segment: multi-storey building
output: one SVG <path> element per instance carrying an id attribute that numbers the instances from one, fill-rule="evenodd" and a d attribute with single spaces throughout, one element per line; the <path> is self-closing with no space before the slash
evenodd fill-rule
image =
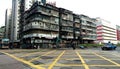
<path id="1" fill-rule="evenodd" d="M 35 1 L 38 1 L 36 0 L 12 0 L 12 17 L 11 30 L 11 39 L 10 37 L 11 41 L 11 42 L 15 42 L 18 41 L 19 37 L 20 38 L 22 37 L 20 36 L 19 35 L 23 29 L 21 28 L 23 25 L 23 21 L 24 17 L 22 16 L 24 12 L 30 8 Z"/>
<path id="2" fill-rule="evenodd" d="M 49 4 L 44 4 L 41 2 L 35 2 L 31 8 L 27 11 L 25 12 L 24 17 L 25 17 L 23 29 L 22 33 L 23 35 L 23 44 L 33 47 L 32 43 L 33 44 L 34 42 L 34 45 L 39 46 L 37 45 L 42 46 L 43 46 L 43 43 L 45 47 L 45 44 L 48 44 L 52 42 L 51 38 L 52 39 L 53 39 L 59 36 L 58 32 L 59 34 L 59 9 L 56 7 Z"/>
<path id="3" fill-rule="evenodd" d="M 117 36 L 117 40 L 119 44 L 120 42 L 120 26 L 116 25 Z"/>
<path id="4" fill-rule="evenodd" d="M 11 9 L 6 9 L 5 18 L 5 33 L 4 37 L 8 39 L 10 39 L 10 34 L 11 36 L 10 32 L 11 34 L 11 19 L 12 21 L 11 17 L 12 13 L 11 15 Z"/>
<path id="5" fill-rule="evenodd" d="M 45 44 L 50 44 L 55 42 L 53 41 L 57 39 L 56 38 L 66 42 L 66 41 L 77 40 L 77 41 L 82 43 L 83 40 L 83 43 L 93 43 L 93 42 L 96 38 L 96 23 L 95 25 L 96 20 L 92 18 L 90 18 L 84 15 L 79 15 L 75 14 L 71 11 L 63 8 L 59 8 L 55 6 L 48 4 L 37 1 L 38 2 L 35 2 L 29 10 L 25 11 L 25 13 L 23 15 L 23 22 L 21 28 L 24 30 L 20 31 L 23 33 L 19 34 L 22 36 L 22 40 L 23 44 L 27 46 L 28 47 L 35 47 L 32 45 L 39 46 L 49 46 Z M 84 24 L 81 24 L 82 23 Z"/>
<path id="6" fill-rule="evenodd" d="M 11 26 L 10 31 L 11 29 L 10 34 L 10 43 L 13 43 L 9 45 L 11 45 L 15 47 L 19 45 L 18 42 L 19 44 L 20 39 L 22 39 L 20 35 L 18 34 L 21 34 L 22 30 L 23 30 L 22 25 L 23 27 L 24 20 L 22 19 L 24 19 L 23 15 L 25 11 L 29 9 L 35 1 L 38 1 L 36 0 L 12 0 L 12 14 L 11 19 L 12 17 L 11 21 L 12 19 Z"/>
<path id="7" fill-rule="evenodd" d="M 96 38 L 96 34 L 95 30 L 96 26 L 94 23 L 95 23 L 95 19 L 87 17 L 88 16 L 83 15 L 79 15 L 75 14 L 71 11 L 63 8 L 59 8 L 49 4 L 46 4 L 46 0 L 40 0 L 42 1 L 36 0 L 13 0 L 12 9 L 12 13 L 11 36 L 12 42 L 14 42 L 18 40 L 17 38 L 19 37 L 21 41 L 25 44 L 32 47 L 34 46 L 31 44 L 37 45 L 37 46 L 42 44 L 42 45 L 46 43 L 51 43 L 57 38 L 64 40 L 78 40 L 78 42 L 85 43 L 92 43 Z M 19 33 L 19 36 L 18 35 Z"/>
<path id="8" fill-rule="evenodd" d="M 59 19 L 59 24 L 60 28 L 59 31 L 60 37 L 59 35 L 60 39 L 66 40 L 70 40 L 73 39 L 73 12 L 63 8 L 59 8 L 59 17 L 60 21 Z"/>
<path id="9" fill-rule="evenodd" d="M 84 15 L 80 15 L 81 21 L 81 37 L 82 41 L 81 39 L 82 43 L 93 43 L 96 39 L 96 26 L 95 22 L 96 24 L 96 19 L 92 18 L 89 17 Z"/>
<path id="10" fill-rule="evenodd" d="M 116 44 L 117 44 L 117 40 L 116 29 L 116 25 L 111 24 L 109 21 L 99 18 L 97 18 L 97 22 L 98 20 L 97 25 L 97 42 L 100 43 L 106 43 L 110 42 Z"/>
<path id="11" fill-rule="evenodd" d="M 19 21 L 17 20 L 19 20 L 18 15 L 18 4 L 19 6 L 18 0 L 12 0 L 12 17 L 11 30 L 11 34 L 10 41 L 13 42 L 17 41 L 18 35 L 18 25 Z"/>
<path id="12" fill-rule="evenodd" d="M 3 39 L 4 38 L 5 30 L 5 26 L 1 26 L 3 27 L 0 27 L 0 39 Z"/>
<path id="13" fill-rule="evenodd" d="M 79 41 L 77 42 L 82 43 L 81 40 L 81 22 L 80 15 L 76 14 L 73 14 L 73 36 L 74 38 L 72 39 Z"/>

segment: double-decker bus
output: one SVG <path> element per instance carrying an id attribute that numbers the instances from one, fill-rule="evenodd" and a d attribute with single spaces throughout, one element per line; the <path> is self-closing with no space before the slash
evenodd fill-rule
<path id="1" fill-rule="evenodd" d="M 3 38 L 5 39 L 1 39 L 0 42 L 0 48 L 9 48 L 9 39 Z"/>

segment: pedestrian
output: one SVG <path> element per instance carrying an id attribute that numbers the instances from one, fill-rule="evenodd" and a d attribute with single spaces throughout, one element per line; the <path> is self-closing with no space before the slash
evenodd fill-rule
<path id="1" fill-rule="evenodd" d="M 74 51 L 76 48 L 73 41 L 71 41 L 71 46 L 73 49 Z"/>

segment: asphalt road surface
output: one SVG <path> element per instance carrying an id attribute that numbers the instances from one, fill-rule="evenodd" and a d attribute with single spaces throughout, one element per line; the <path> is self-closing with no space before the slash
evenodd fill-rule
<path id="1" fill-rule="evenodd" d="M 33 50 L 29 49 L 27 50 L 23 49 L 25 50 L 20 49 L 19 51 L 19 49 L 15 50 L 0 50 L 0 69 L 120 69 L 120 48 L 118 48 L 115 50 L 103 51 L 99 48 L 83 49 L 79 49 L 73 50 L 70 48 L 68 49 L 40 49 L 35 50 L 35 49 Z"/>

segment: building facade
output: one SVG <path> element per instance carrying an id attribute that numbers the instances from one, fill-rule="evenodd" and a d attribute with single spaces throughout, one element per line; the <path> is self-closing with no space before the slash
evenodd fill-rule
<path id="1" fill-rule="evenodd" d="M 12 20 L 11 16 L 12 14 L 11 13 L 11 9 L 6 9 L 5 18 L 5 36 L 4 34 L 5 38 L 10 39 L 10 34 L 11 36 L 10 32 L 11 34 L 11 26 Z"/>
<path id="2" fill-rule="evenodd" d="M 1 26 L 3 27 L 0 27 L 0 39 L 3 39 L 4 38 L 5 30 L 5 26 Z"/>
<path id="3" fill-rule="evenodd" d="M 18 34 L 19 26 L 18 28 L 19 20 L 19 11 L 18 13 L 19 5 L 19 1 L 17 0 L 12 0 L 12 17 L 11 30 L 11 34 L 10 41 L 12 42 L 16 42 L 18 39 Z"/>
<path id="4" fill-rule="evenodd" d="M 116 25 L 116 29 L 117 33 L 116 31 L 117 35 L 117 40 L 119 44 L 120 42 L 120 26 Z"/>
<path id="5" fill-rule="evenodd" d="M 31 47 L 38 46 L 43 46 L 43 45 L 52 43 L 56 41 L 56 43 L 62 40 L 66 42 L 67 41 L 76 40 L 76 42 L 81 43 L 93 43 L 96 38 L 96 24 L 95 26 L 96 19 L 92 18 L 89 17 L 84 15 L 80 15 L 76 14 L 69 10 L 62 8 L 57 7 L 54 5 L 48 4 L 47 5 L 46 0 L 12 0 L 12 4 L 11 29 L 10 34 L 11 32 L 10 38 L 11 42 L 15 42 L 19 40 L 21 41 L 21 44 L 24 44 Z"/>
<path id="6" fill-rule="evenodd" d="M 73 39 L 78 41 L 78 43 L 82 43 L 81 36 L 81 30 L 82 32 L 81 27 L 81 20 L 80 15 L 76 14 L 73 14 Z"/>
<path id="7" fill-rule="evenodd" d="M 59 9 L 57 7 L 47 4 L 43 5 L 42 2 L 35 2 L 31 8 L 27 11 L 25 12 L 24 17 L 25 17 L 23 29 L 22 33 L 23 35 L 23 44 L 28 45 L 32 47 L 33 47 L 32 43 L 33 44 L 34 42 L 34 46 L 38 46 L 43 46 L 44 43 L 44 47 L 46 43 L 47 44 L 46 46 L 52 42 L 52 38 L 53 39 L 59 36 L 58 32 L 59 30 Z"/>
<path id="8" fill-rule="evenodd" d="M 66 40 L 70 40 L 73 39 L 73 12 L 69 10 L 63 8 L 59 8 L 59 20 L 60 18 L 59 23 L 59 27 L 60 27 L 59 31 L 60 37 L 59 35 L 60 39 Z"/>
<path id="9" fill-rule="evenodd" d="M 12 17 L 11 30 L 11 35 L 10 40 L 11 42 L 15 42 L 19 40 L 19 38 L 21 38 L 21 36 L 19 36 L 19 35 L 23 29 L 21 28 L 23 25 L 23 23 L 24 19 L 23 21 L 24 17 L 22 16 L 24 12 L 30 8 L 35 1 L 38 1 L 36 0 L 12 0 Z"/>
<path id="10" fill-rule="evenodd" d="M 117 38 L 116 29 L 116 25 L 111 24 L 110 22 L 100 18 L 97 18 L 98 22 L 97 23 L 97 42 L 100 43 L 106 43 L 110 42 L 116 44 L 117 44 Z"/>
<path id="11" fill-rule="evenodd" d="M 54 44 L 54 43 L 58 44 L 62 39 L 63 43 L 67 43 L 67 41 L 69 41 L 73 40 L 80 43 L 93 43 L 93 42 L 96 38 L 96 30 L 95 19 L 91 18 L 90 18 L 86 16 L 75 14 L 71 11 L 63 8 L 59 8 L 55 6 L 48 4 L 45 3 L 41 1 L 36 1 L 31 7 L 31 8 L 24 12 L 22 16 L 23 16 L 21 20 L 22 20 L 20 28 L 21 30 L 20 36 L 21 36 L 22 47 L 30 48 L 39 47 L 46 47 L 50 45 L 50 44 Z M 84 23 L 85 21 L 85 24 L 80 24 L 83 23 Z M 84 34 L 85 33 L 87 34 Z"/>
<path id="12" fill-rule="evenodd" d="M 96 32 L 96 19 L 92 18 L 89 17 L 84 15 L 80 15 L 81 21 L 81 34 L 82 38 L 80 39 L 82 39 L 82 43 L 94 43 L 95 39 L 96 41 L 96 35 L 97 37 Z"/>

